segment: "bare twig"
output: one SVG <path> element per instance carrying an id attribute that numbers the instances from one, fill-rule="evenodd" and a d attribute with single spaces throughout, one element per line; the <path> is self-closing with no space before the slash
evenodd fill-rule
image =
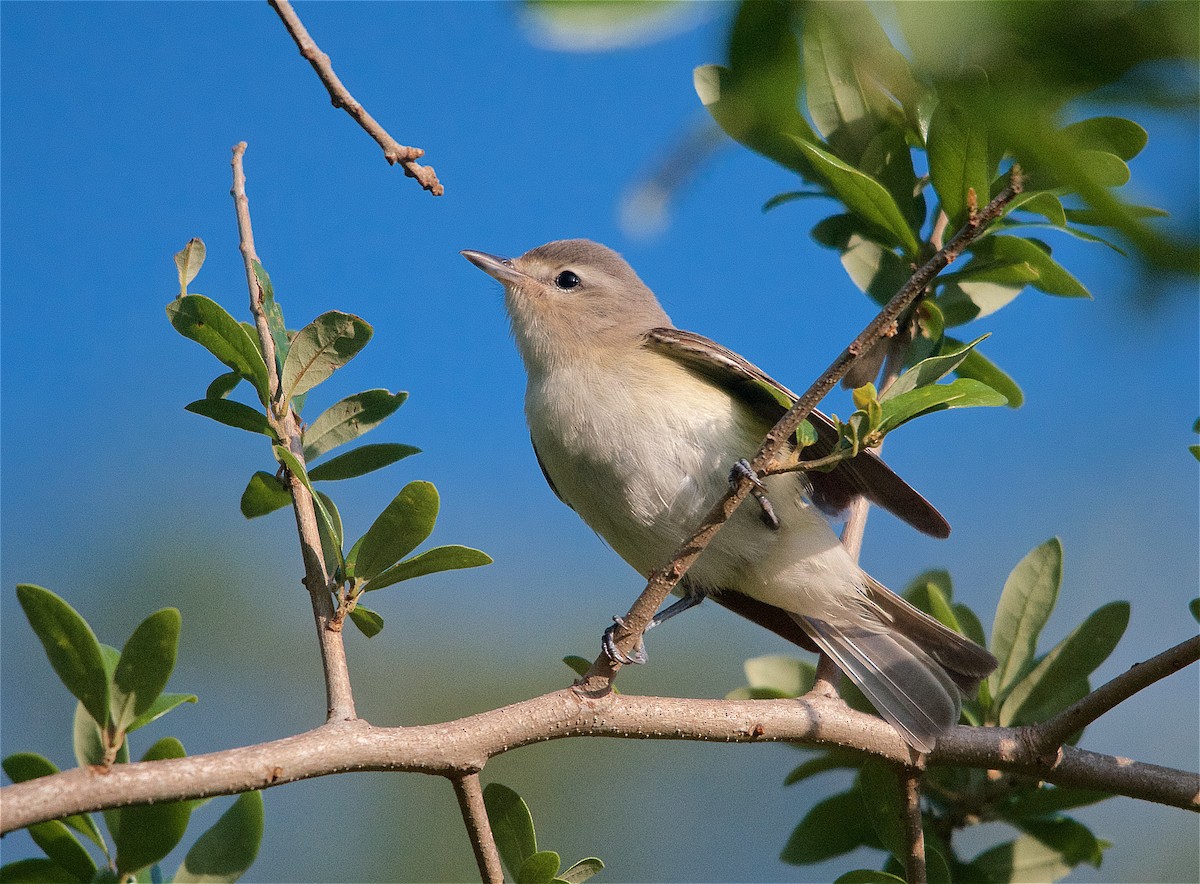
<path id="1" fill-rule="evenodd" d="M 99 809 L 244 792 L 326 775 L 368 770 L 417 772 L 452 777 L 480 771 L 488 759 L 519 747 L 567 737 L 612 737 L 727 742 L 791 742 L 819 748 L 848 747 L 902 765 L 911 764 L 911 752 L 893 727 L 881 719 L 850 709 L 839 700 L 817 698 L 745 701 L 643 697 L 609 693 L 595 699 L 564 689 L 505 707 L 442 724 L 392 728 L 374 727 L 363 720 L 332 720 L 314 730 L 276 741 L 180 759 L 80 768 L 0 788 L 0 833 L 38 822 Z M 1200 775 L 1066 746 L 1051 760 L 1032 748 L 1022 729 L 956 726 L 942 735 L 927 763 L 1013 771 L 1053 783 L 1095 789 L 1200 812 Z"/>
<path id="2" fill-rule="evenodd" d="M 904 811 L 905 832 L 907 849 L 904 857 L 907 884 L 927 884 L 927 875 L 925 849 L 920 801 L 921 772 L 914 768 L 898 768 L 898 774 L 901 800 Z"/>
<path id="3" fill-rule="evenodd" d="M 503 882 L 503 869 L 484 803 L 482 789 L 478 772 L 473 772 L 465 775 L 450 777 L 463 817 L 480 872 L 482 881 L 492 884 Z"/>
<path id="4" fill-rule="evenodd" d="M 288 478 L 305 569 L 304 583 L 309 592 L 314 613 L 325 676 L 328 718 L 348 720 L 356 716 L 344 644 L 330 593 L 331 579 L 325 565 L 312 495 L 299 478 L 289 473 Z M 302 429 L 299 419 L 289 407 L 281 414 L 277 409 L 280 385 L 274 342 L 268 326 L 263 304 L 263 296 L 253 266 L 257 260 L 252 231 L 243 162 L 246 143 L 242 141 L 233 148 L 233 185 L 231 191 L 236 209 L 240 243 L 250 294 L 250 304 L 267 368 L 271 401 L 266 410 L 267 418 L 278 439 L 303 463 Z"/>
<path id="5" fill-rule="evenodd" d="M 892 332 L 901 316 L 926 290 L 938 273 L 948 265 L 995 220 L 1002 215 L 1006 206 L 1023 188 L 1023 176 L 1018 166 L 1013 166 L 1010 182 L 983 210 L 971 213 L 969 220 L 942 249 L 927 261 L 773 427 L 749 465 L 755 475 L 769 471 L 800 425 L 846 373 L 859 357 Z M 748 474 L 738 479 L 706 515 L 695 532 L 678 547 L 670 563 L 652 574 L 647 585 L 625 617 L 616 637 L 618 649 L 627 653 L 631 651 L 659 607 L 752 489 L 754 483 Z M 602 653 L 576 687 L 583 692 L 594 693 L 606 690 L 619 666 Z"/>
<path id="6" fill-rule="evenodd" d="M 384 129 L 348 91 L 333 70 L 330 57 L 318 47 L 287 0 L 269 0 L 270 5 L 275 9 L 305 59 L 311 64 L 329 93 L 334 107 L 343 109 L 381 146 L 388 164 L 400 164 L 407 176 L 416 179 L 423 188 L 435 196 L 443 195 L 444 189 L 432 167 L 419 165 L 416 160 L 425 154 L 421 148 L 402 146 Z"/>
<path id="7" fill-rule="evenodd" d="M 1148 660 L 1137 664 L 1046 721 L 1030 728 L 1030 737 L 1034 749 L 1043 753 L 1051 753 L 1070 737 L 1122 702 L 1155 682 L 1172 674 L 1200 659 L 1200 636 L 1195 636 Z"/>

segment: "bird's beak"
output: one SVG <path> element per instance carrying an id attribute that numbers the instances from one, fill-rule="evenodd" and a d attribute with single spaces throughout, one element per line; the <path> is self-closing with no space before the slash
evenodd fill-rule
<path id="1" fill-rule="evenodd" d="M 527 276 L 515 267 L 512 259 L 502 257 L 474 250 L 461 250 L 461 254 L 480 269 L 502 283 L 506 284 L 515 284 L 527 279 Z"/>

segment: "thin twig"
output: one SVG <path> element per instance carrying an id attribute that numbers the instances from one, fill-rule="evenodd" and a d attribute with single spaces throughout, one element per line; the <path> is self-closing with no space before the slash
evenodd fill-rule
<path id="1" fill-rule="evenodd" d="M 905 832 L 906 838 L 905 867 L 907 884 L 927 884 L 927 870 L 920 798 L 921 772 L 915 768 L 906 767 L 897 769 L 902 804 L 904 811 Z"/>
<path id="2" fill-rule="evenodd" d="M 926 290 L 938 273 L 947 266 L 994 221 L 1002 215 L 1006 206 L 1023 188 L 1023 174 L 1015 165 L 1010 173 L 1010 182 L 983 210 L 972 213 L 968 221 L 949 242 L 918 270 L 880 312 L 780 419 L 769 432 L 749 465 L 754 475 L 769 471 L 780 453 L 788 446 L 796 430 L 862 354 L 868 352 L 874 344 L 893 331 L 899 318 Z M 678 547 L 670 563 L 652 574 L 646 586 L 625 617 L 616 637 L 618 649 L 629 653 L 664 600 L 754 487 L 748 474 L 731 484 L 731 488 L 709 511 L 693 534 Z M 577 687 L 580 691 L 592 694 L 606 690 L 620 665 L 601 653 Z"/>
<path id="3" fill-rule="evenodd" d="M 500 884 L 503 880 L 503 869 L 484 803 L 481 783 L 477 771 L 464 775 L 450 777 L 463 817 L 480 872 L 481 880 L 490 884 Z"/>
<path id="4" fill-rule="evenodd" d="M 1031 744 L 1040 753 L 1051 753 L 1076 733 L 1125 700 L 1154 683 L 1196 662 L 1200 657 L 1200 636 L 1193 637 L 1146 661 L 1137 664 L 1046 721 L 1029 729 Z"/>
<path id="5" fill-rule="evenodd" d="M 311 599 L 324 670 L 328 718 L 346 720 L 355 718 L 356 714 L 342 633 L 336 626 L 336 616 L 330 592 L 331 581 L 323 556 L 316 512 L 311 494 L 299 478 L 289 473 L 288 478 L 305 570 L 304 582 Z M 303 463 L 302 425 L 290 406 L 281 414 L 277 408 L 280 385 L 274 342 L 268 326 L 263 305 L 263 296 L 253 266 L 257 258 L 253 237 L 243 164 L 246 142 L 241 142 L 233 147 L 233 185 L 231 191 L 235 203 L 240 243 L 250 295 L 250 305 L 266 363 L 271 401 L 266 410 L 268 421 L 279 440 Z"/>
<path id="6" fill-rule="evenodd" d="M 441 196 L 445 191 L 432 167 L 419 165 L 416 160 L 424 155 L 422 148 L 403 146 L 385 130 L 349 92 L 334 72 L 330 57 L 318 47 L 287 0 L 269 0 L 270 5 L 275 9 L 305 59 L 311 64 L 329 93 L 334 107 L 344 109 L 380 146 L 388 163 L 401 165 L 407 176 L 415 179 L 434 196 Z"/>

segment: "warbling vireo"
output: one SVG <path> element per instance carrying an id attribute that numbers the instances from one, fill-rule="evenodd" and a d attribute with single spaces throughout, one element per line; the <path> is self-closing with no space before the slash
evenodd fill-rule
<path id="1" fill-rule="evenodd" d="M 726 488 L 732 466 L 754 454 L 767 431 L 785 410 L 770 390 L 796 397 L 742 358 L 706 338 L 674 328 L 652 292 L 617 253 L 589 240 L 564 240 L 540 246 L 513 260 L 467 249 L 462 255 L 504 285 L 507 312 L 528 377 L 525 410 L 537 459 L 554 492 L 644 577 L 665 564 Z M 987 651 L 908 604 L 865 573 L 843 547 L 822 513 L 843 508 L 861 494 L 928 534 L 945 537 L 950 528 L 940 514 L 871 452 L 865 452 L 828 473 L 778 474 L 763 481 L 774 515 L 750 502 L 739 508 L 684 577 L 684 599 L 662 613 L 679 610 L 712 595 L 720 601 L 747 596 L 754 611 L 780 609 L 859 686 L 877 709 L 916 750 L 932 751 L 938 734 L 960 718 L 960 690 L 972 692 L 997 663 Z M 828 453 L 837 436 L 826 417 L 815 412 L 812 419 L 820 440 L 805 458 Z"/>

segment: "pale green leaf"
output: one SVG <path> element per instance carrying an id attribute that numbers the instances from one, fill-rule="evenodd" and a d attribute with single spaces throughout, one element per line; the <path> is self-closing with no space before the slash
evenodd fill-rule
<path id="1" fill-rule="evenodd" d="M 200 238 L 192 237 L 182 250 L 174 255 L 174 259 L 177 269 L 180 286 L 180 297 L 187 296 L 187 285 L 195 278 L 204 262 L 206 254 L 205 244 Z"/>
<path id="2" fill-rule="evenodd" d="M 334 371 L 348 363 L 368 342 L 372 334 L 371 326 L 357 316 L 337 311 L 330 311 L 320 316 L 296 333 L 284 363 L 280 380 L 283 400 L 287 401 L 306 392 L 332 375 Z"/>
<path id="3" fill-rule="evenodd" d="M 233 400 L 222 398 L 204 398 L 185 405 L 185 410 L 211 419 L 225 425 L 264 435 L 274 439 L 275 435 L 268 422 L 266 415 L 258 410 Z"/>
<path id="4" fill-rule="evenodd" d="M 1027 554 L 1011 573 L 1005 583 L 998 605 L 989 648 L 1000 663 L 989 679 L 990 694 L 998 702 L 1002 701 L 1011 689 L 1032 667 L 1038 637 L 1056 603 L 1062 579 L 1062 545 L 1058 538 L 1052 538 Z"/>
<path id="5" fill-rule="evenodd" d="M 330 407 L 315 419 L 303 432 L 305 461 L 310 463 L 329 451 L 358 437 L 377 426 L 398 409 L 409 398 L 406 392 L 391 393 L 384 389 L 373 389 L 349 396 Z"/>
<path id="6" fill-rule="evenodd" d="M 472 548 L 455 545 L 448 545 L 434 548 L 411 558 L 400 562 L 367 580 L 363 591 L 374 591 L 399 582 L 428 574 L 450 570 L 478 567 L 489 564 L 493 561 L 487 554 Z M 356 558 L 356 572 L 360 578 L 364 576 L 357 570 L 358 563 Z"/>

